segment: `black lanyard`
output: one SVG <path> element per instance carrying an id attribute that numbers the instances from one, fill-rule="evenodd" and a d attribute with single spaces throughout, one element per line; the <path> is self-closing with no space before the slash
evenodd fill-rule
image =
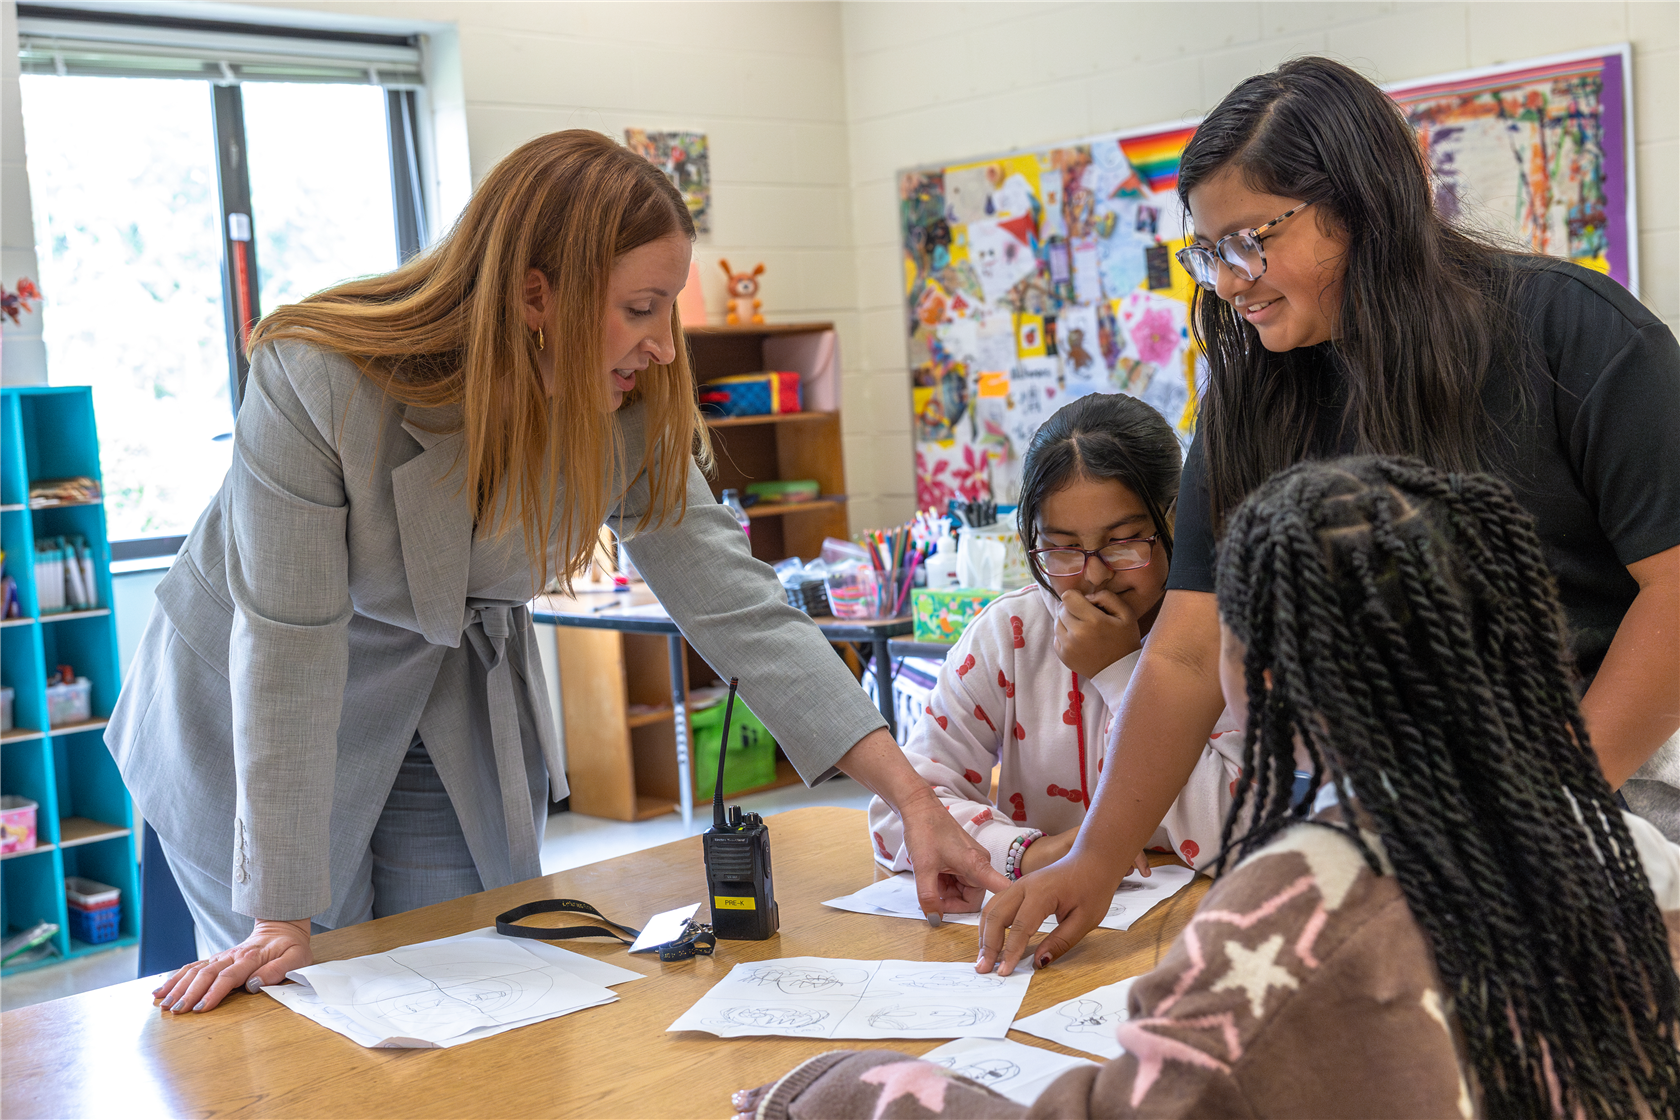
<path id="1" fill-rule="evenodd" d="M 547 941 L 591 937 L 609 937 L 630 946 L 641 931 L 607 918 L 590 904 L 574 899 L 549 899 L 524 904 L 499 915 L 496 920 L 496 932 L 506 936 Z M 660 961 L 680 961 L 699 955 L 712 955 L 717 940 L 710 926 L 690 921 L 682 936 L 675 940 L 645 951 L 657 951 Z M 591 925 L 560 927 L 516 925 L 518 921 L 531 915 L 551 912 L 566 912 L 593 915 L 612 929 Z"/>

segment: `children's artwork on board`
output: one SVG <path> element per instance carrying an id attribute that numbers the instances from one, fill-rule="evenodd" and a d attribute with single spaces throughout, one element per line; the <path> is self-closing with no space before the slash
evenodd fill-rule
<path id="1" fill-rule="evenodd" d="M 831 1039 L 936 1038 L 1003 1038 L 1025 995 L 1032 974 L 1024 971 L 1008 977 L 976 973 L 971 962 L 922 962 L 895 960 L 860 960 L 796 957 L 739 964 L 671 1025 L 670 1031 L 700 1030 L 720 1037 L 779 1036 Z"/>
<path id="2" fill-rule="evenodd" d="M 1628 137 L 1630 50 L 1624 46 L 1386 87 L 1407 114 L 1436 178 L 1436 205 L 1446 217 L 1479 226 L 1542 254 L 1564 258 L 1604 273 L 1631 289 L 1637 275 L 1629 185 L 1632 179 Z"/>
<path id="3" fill-rule="evenodd" d="M 1057 358 L 1055 407 L 1091 391 L 1126 392 L 1161 410 L 1187 446 L 1194 429 L 1199 379 L 1205 369 L 1188 328 L 1193 285 L 1172 254 L 1186 243 L 1183 209 L 1176 195 L 1179 159 L 1197 126 L 1186 122 L 1130 132 L 1110 133 L 991 158 L 901 173 L 900 211 L 911 354 L 928 349 L 918 336 L 942 330 L 922 307 L 931 289 L 983 324 L 992 316 L 1038 317 Z M 1599 271 L 1634 290 L 1638 273 L 1631 143 L 1630 48 L 1624 45 L 1386 87 L 1407 114 L 1436 178 L 1437 204 L 1448 217 Z M 925 508 L 975 489 L 1005 505 L 1018 499 L 1020 458 L 1043 417 L 1020 415 L 1016 408 L 1047 403 L 1042 392 L 1011 389 L 1004 397 L 965 403 L 967 424 L 918 423 L 914 432 L 918 505 Z M 1021 373 L 1020 362 L 1050 354 L 1024 348 L 1005 355 L 983 326 L 977 358 L 950 355 L 971 388 L 983 372 L 1035 385 L 1035 372 Z"/>
<path id="4" fill-rule="evenodd" d="M 708 144 L 705 132 L 657 131 L 629 128 L 625 132 L 626 146 L 659 167 L 683 196 L 698 232 L 710 232 L 710 182 Z"/>
<path id="5" fill-rule="evenodd" d="M 949 498 L 989 497 L 1006 504 L 1018 499 L 1021 460 L 1036 429 L 1062 404 L 1091 392 L 1141 391 L 1152 377 L 1133 377 L 1113 304 L 1129 298 L 1161 305 L 1151 322 L 1186 323 L 1190 283 L 1170 253 L 1183 244 L 1175 196 L 1177 157 L 1192 130 L 1176 126 L 1135 136 L 1113 134 L 995 159 L 907 172 L 900 177 L 900 213 L 913 379 L 918 505 L 943 507 Z M 1151 399 L 1188 442 L 1194 419 L 1193 364 L 1185 346 L 1149 351 L 1177 364 Z"/>

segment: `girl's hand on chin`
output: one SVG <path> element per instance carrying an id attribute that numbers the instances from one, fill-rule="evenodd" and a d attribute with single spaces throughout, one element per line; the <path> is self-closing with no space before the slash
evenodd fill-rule
<path id="1" fill-rule="evenodd" d="M 1058 657 L 1066 667 L 1085 678 L 1093 677 L 1117 661 L 1141 648 L 1142 643 L 1136 614 L 1112 591 L 1099 591 L 1092 600 L 1077 591 L 1070 590 L 1061 594 L 1062 609 L 1058 612 L 1055 647 Z"/>

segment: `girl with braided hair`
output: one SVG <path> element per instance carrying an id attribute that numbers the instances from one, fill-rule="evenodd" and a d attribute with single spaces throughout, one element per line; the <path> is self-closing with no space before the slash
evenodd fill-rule
<path id="1" fill-rule="evenodd" d="M 1680 346 L 1665 323 L 1611 279 L 1565 261 L 1512 253 L 1454 225 L 1436 208 L 1430 172 L 1402 110 L 1380 89 L 1344 64 L 1303 57 L 1239 83 L 1198 127 L 1180 161 L 1178 188 L 1194 237 L 1178 258 L 1198 284 L 1191 320 L 1210 367 L 1182 483 L 1175 554 L 1159 618 L 1116 717 L 1105 771 L 1070 854 L 997 895 L 982 922 L 980 966 L 1010 971 L 1029 949 L 1028 931 L 1053 912 L 1061 924 L 1031 952 L 1036 965 L 1060 955 L 1101 919 L 1120 870 L 1147 840 L 1184 781 L 1221 709 L 1213 542 L 1229 514 L 1265 479 L 1296 462 L 1354 454 L 1411 455 L 1443 470 L 1494 472 L 1535 520 L 1541 556 L 1556 581 L 1583 686 L 1580 707 L 1604 776 L 1633 809 L 1680 841 L 1680 502 L 1680 459 L 1669 446 L 1680 425 Z"/>
<path id="2" fill-rule="evenodd" d="M 1157 969 L 1133 982 L 1117 1060 L 1064 1073 L 1027 1109 L 937 1067 L 878 1051 L 827 1054 L 736 1102 L 758 1117 L 925 1116 L 1010 1117 L 1340 1116 L 1574 1118 L 1670 1117 L 1680 1113 L 1680 852 L 1646 820 L 1619 810 L 1597 763 L 1575 691 L 1562 611 L 1531 520 L 1498 478 L 1450 474 L 1408 459 L 1366 457 L 1302 464 L 1275 475 L 1232 513 L 1218 561 L 1222 694 L 1244 730 L 1244 781 L 1225 825 L 1227 870 Z M 1296 769 L 1318 782 L 1317 799 L 1293 796 Z"/>

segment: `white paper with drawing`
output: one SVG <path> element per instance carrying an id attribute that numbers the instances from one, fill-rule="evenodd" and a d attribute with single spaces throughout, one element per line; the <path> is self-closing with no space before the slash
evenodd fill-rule
<path id="1" fill-rule="evenodd" d="M 1049 1084 L 1069 1069 L 1097 1064 L 1090 1061 L 1008 1040 L 965 1038 L 946 1043 L 922 1055 L 923 1060 L 934 1062 L 1022 1104 L 1031 1105 Z"/>
<path id="2" fill-rule="evenodd" d="M 487 929 L 347 960 L 325 962 L 287 973 L 296 984 L 263 988 L 264 992 L 293 1010 L 369 1048 L 431 1048 L 452 1046 L 617 999 L 608 985 L 643 978 L 641 974 L 539 942 L 510 939 Z"/>
<path id="3" fill-rule="evenodd" d="M 1059 1044 L 1110 1059 L 1119 1057 L 1124 1051 L 1117 1039 L 1116 1026 L 1129 1018 L 1129 992 L 1135 977 L 1097 989 L 1016 1021 L 1012 1028 Z"/>
<path id="4" fill-rule="evenodd" d="M 1003 1039 L 1025 995 L 1032 974 L 1024 970 L 1008 977 L 977 973 L 972 962 L 883 961 L 796 957 L 740 964 L 672 1024 L 669 1031 L 697 1030 L 723 1037 L 772 1035 L 833 1039 L 934 1038 L 974 1037 Z"/>
<path id="5" fill-rule="evenodd" d="M 1123 881 L 1113 897 L 1109 911 L 1099 923 L 1102 928 L 1126 930 L 1155 906 L 1171 897 L 1190 883 L 1195 874 L 1191 869 L 1176 865 L 1153 867 L 1151 877 L 1144 878 L 1134 870 Z M 824 905 L 853 912 L 925 920 L 917 899 L 913 874 L 905 872 L 876 882 L 850 895 L 826 901 Z M 978 926 L 980 915 L 976 913 L 944 915 L 944 921 Z M 1053 916 L 1041 923 L 1040 933 L 1055 929 L 1056 920 Z"/>

